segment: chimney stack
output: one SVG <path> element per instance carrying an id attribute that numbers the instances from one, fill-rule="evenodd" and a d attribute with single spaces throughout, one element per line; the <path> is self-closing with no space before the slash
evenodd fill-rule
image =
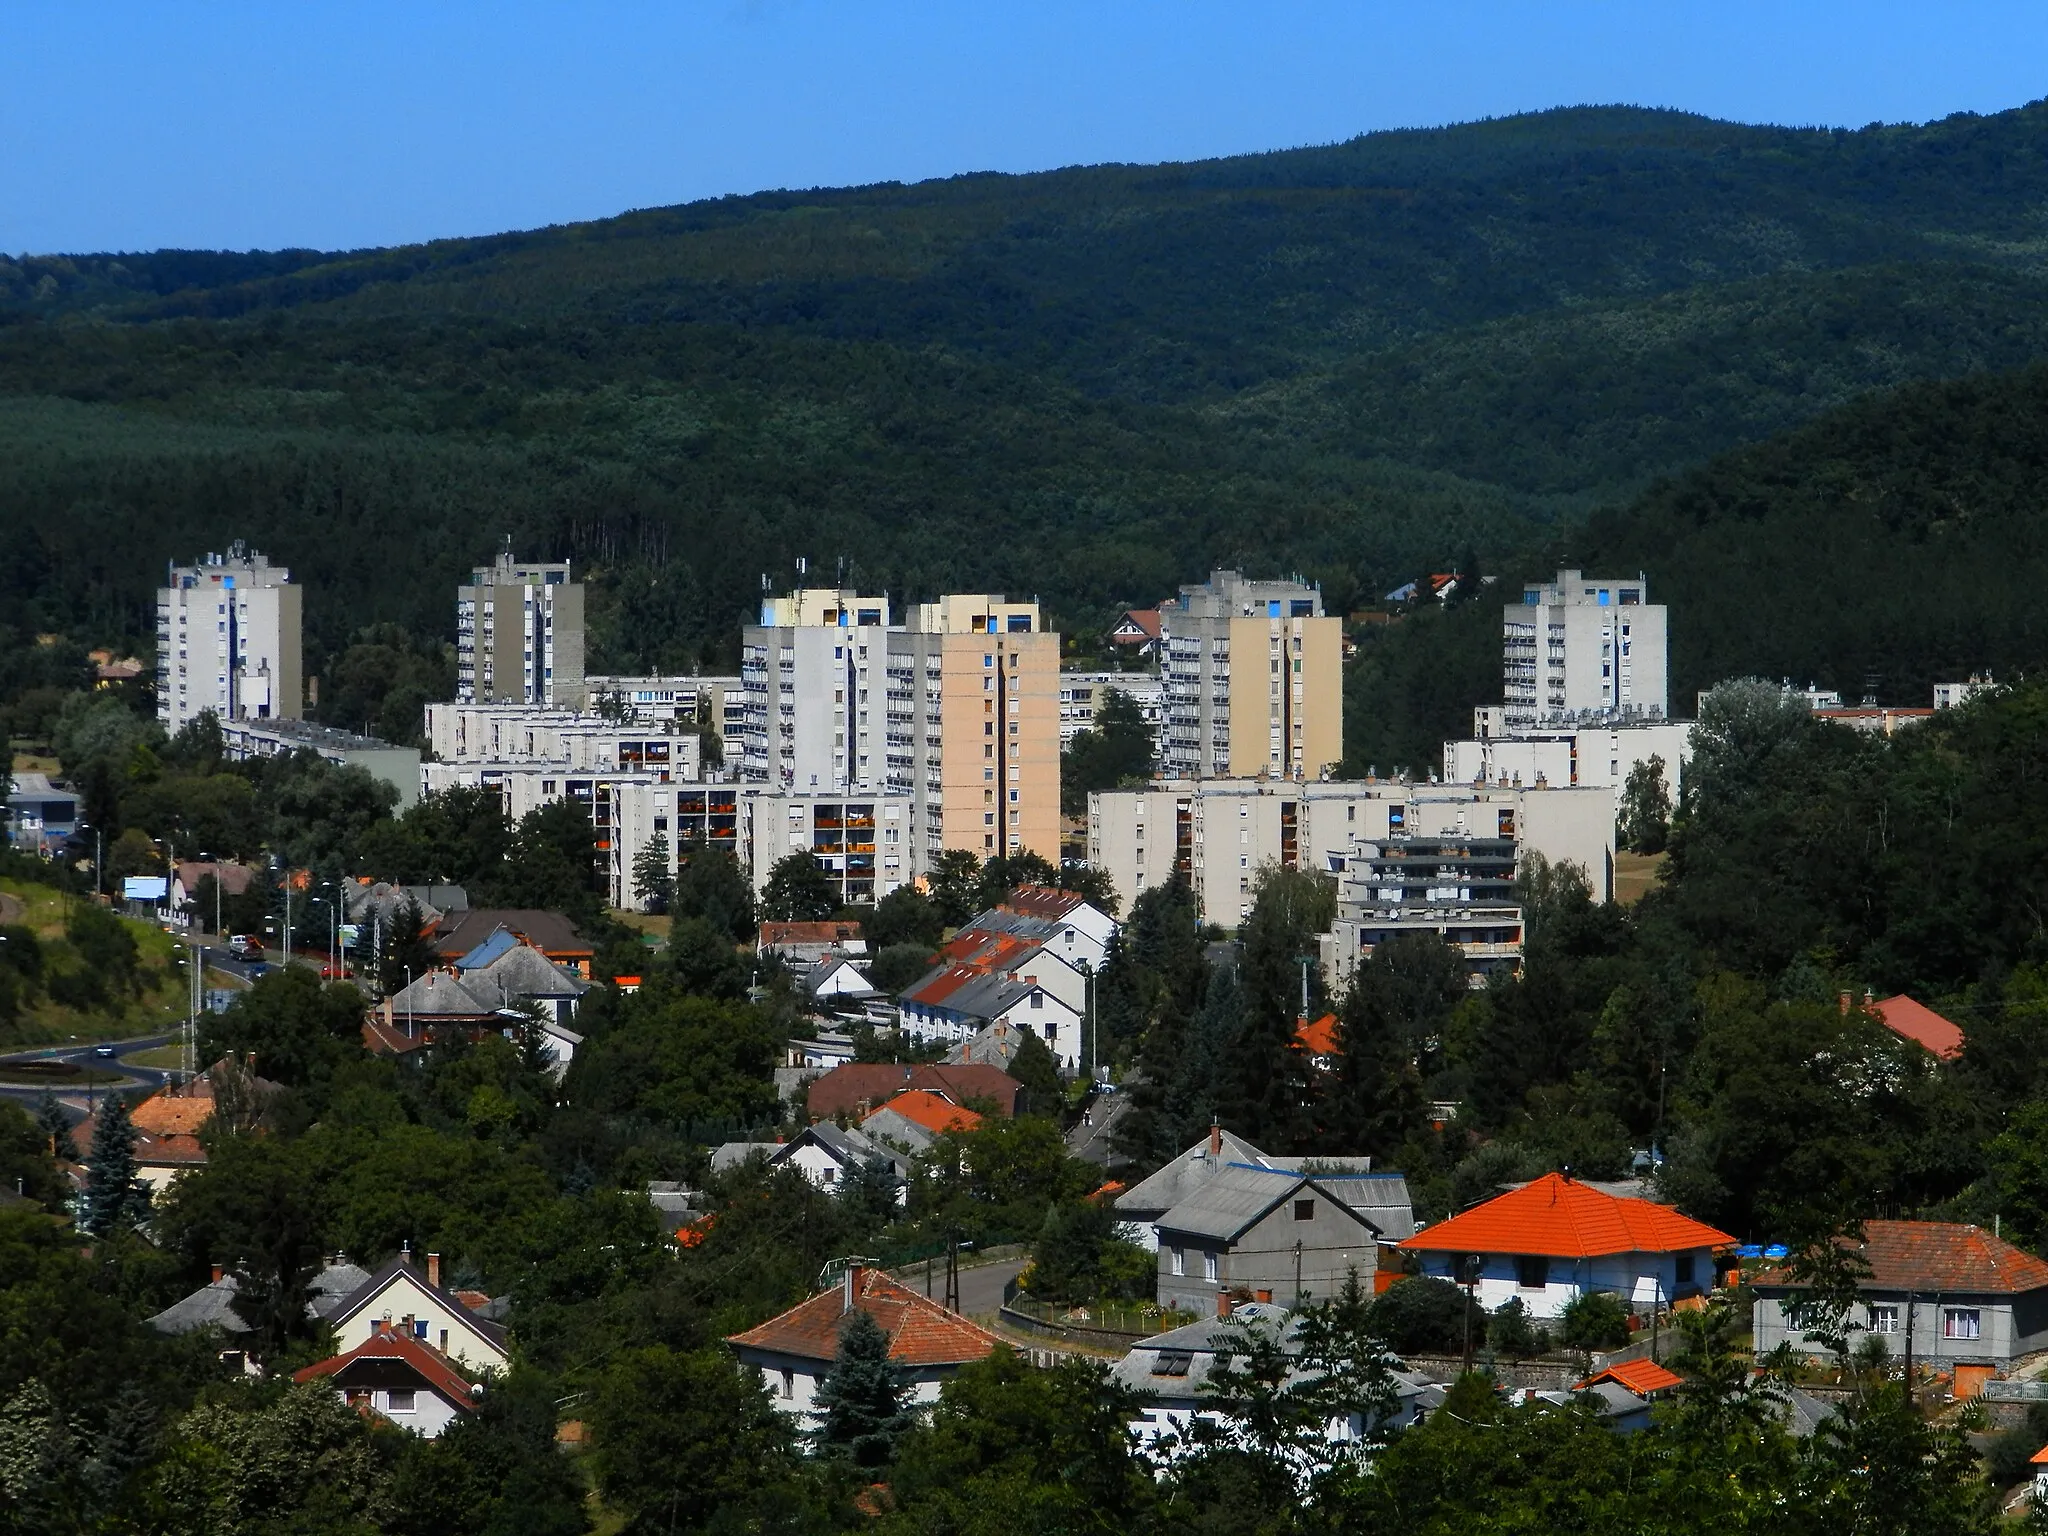
<path id="1" fill-rule="evenodd" d="M 1212 1159 L 1220 1157 L 1222 1149 L 1222 1140 L 1219 1122 L 1213 1119 L 1210 1129 L 1208 1147 L 1209 1155 Z"/>
<path id="2" fill-rule="evenodd" d="M 1219 1320 L 1227 1319 L 1231 1316 L 1232 1308 L 1230 1298 L 1227 1292 L 1218 1290 L 1216 1304 L 1216 1315 Z"/>
<path id="3" fill-rule="evenodd" d="M 430 1286 L 437 1288 L 441 1285 L 441 1257 L 439 1253 L 430 1251 L 427 1255 L 427 1279 Z"/>
<path id="4" fill-rule="evenodd" d="M 1842 1017 L 1847 1017 L 1851 1008 L 1851 993 L 1847 990 L 1842 990 L 1839 994 L 1839 1011 Z"/>
<path id="5" fill-rule="evenodd" d="M 853 1308 L 860 1291 L 864 1270 L 863 1266 L 857 1263 L 848 1263 L 843 1275 L 842 1316 L 850 1312 Z"/>
<path id="6" fill-rule="evenodd" d="M 218 1284 L 222 1281 L 224 1273 L 224 1266 L 217 1262 L 211 1265 L 211 1283 Z"/>

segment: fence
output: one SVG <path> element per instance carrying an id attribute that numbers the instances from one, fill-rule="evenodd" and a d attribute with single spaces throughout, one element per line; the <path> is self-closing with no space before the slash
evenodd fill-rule
<path id="1" fill-rule="evenodd" d="M 1194 1320 L 1190 1316 L 1150 1306 L 1117 1307 L 1113 1305 L 1063 1306 L 1035 1300 L 1021 1294 L 1014 1279 L 1005 1286 L 1001 1313 L 1009 1320 L 1045 1336 L 1069 1337 L 1088 1342 L 1126 1347 Z"/>

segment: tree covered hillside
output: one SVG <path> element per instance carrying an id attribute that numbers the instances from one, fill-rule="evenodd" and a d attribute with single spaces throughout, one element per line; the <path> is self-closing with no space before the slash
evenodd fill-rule
<path id="1" fill-rule="evenodd" d="M 1884 386 L 2026 364 L 2048 341 L 2037 210 L 2048 193 L 2048 107 L 1853 132 L 1743 127 L 1670 112 L 1586 108 L 1228 160 L 721 199 L 575 226 L 387 251 L 75 256 L 0 261 L 0 600 L 32 626 L 147 639 L 147 594 L 164 560 L 242 535 L 264 544 L 309 585 L 309 670 L 322 671 L 364 625 L 392 620 L 424 638 L 447 632 L 452 583 L 506 533 L 534 555 L 574 556 L 595 574 L 593 663 L 621 669 L 725 661 L 763 575 L 786 583 L 795 563 L 906 594 L 965 584 L 1039 595 L 1071 630 L 1225 562 L 1310 573 L 1345 607 L 1472 550 L 1497 571 L 1658 479 Z"/>
<path id="2" fill-rule="evenodd" d="M 1429 766 L 1446 738 L 1469 731 L 1471 703 L 1500 699 L 1500 607 L 1519 580 L 1565 564 L 1608 573 L 1648 571 L 1653 599 L 1670 605 L 1670 699 L 1675 714 L 1690 715 L 1698 692 L 1730 677 L 1752 675 L 1832 686 L 1853 702 L 1869 688 L 1883 703 L 1926 706 L 1934 683 L 1990 668 L 2004 679 L 2048 666 L 2048 633 L 2037 595 L 2048 582 L 2048 531 L 2040 511 L 2048 473 L 2048 363 L 2013 372 L 1917 385 L 1858 401 L 1799 429 L 1726 455 L 1655 486 L 1625 506 L 1607 509 L 1514 572 L 1478 603 L 1414 616 L 1371 639 L 1348 680 L 1347 743 L 1357 764 Z"/>

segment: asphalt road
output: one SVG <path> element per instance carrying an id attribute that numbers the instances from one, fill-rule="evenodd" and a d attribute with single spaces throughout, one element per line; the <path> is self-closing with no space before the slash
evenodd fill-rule
<path id="1" fill-rule="evenodd" d="M 1005 1287 L 1025 1266 L 1028 1260 L 1017 1259 L 963 1268 L 959 1270 L 961 1312 L 968 1316 L 992 1315 L 999 1310 Z M 931 1294 L 935 1300 L 945 1300 L 945 1270 L 943 1257 L 933 1259 L 931 1270 Z M 924 1269 L 920 1266 L 909 1272 L 899 1271 L 900 1281 L 921 1294 L 925 1291 Z"/>
<path id="2" fill-rule="evenodd" d="M 114 1042 L 117 1054 L 112 1060 L 97 1055 L 97 1043 L 90 1042 L 44 1047 L 0 1056 L 0 1072 L 10 1065 L 35 1062 L 64 1062 L 88 1071 L 118 1071 L 123 1075 L 117 1082 L 69 1087 L 55 1081 L 48 1085 L 0 1083 L 0 1096 L 33 1109 L 46 1091 L 54 1090 L 59 1103 L 78 1120 L 86 1116 L 89 1103 L 110 1091 L 155 1090 L 169 1081 L 170 1072 L 133 1064 L 120 1058 L 170 1043 L 179 1038 L 175 1032 L 160 1032 L 147 1036 Z"/>

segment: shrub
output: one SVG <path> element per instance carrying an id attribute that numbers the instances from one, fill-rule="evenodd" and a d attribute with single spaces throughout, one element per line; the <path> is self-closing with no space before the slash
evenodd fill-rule
<path id="1" fill-rule="evenodd" d="M 1629 1311 L 1619 1296 L 1604 1292 L 1584 1292 L 1567 1305 L 1562 1317 L 1562 1341 L 1567 1347 L 1588 1350 L 1603 1350 L 1624 1347 L 1630 1340 Z"/>

